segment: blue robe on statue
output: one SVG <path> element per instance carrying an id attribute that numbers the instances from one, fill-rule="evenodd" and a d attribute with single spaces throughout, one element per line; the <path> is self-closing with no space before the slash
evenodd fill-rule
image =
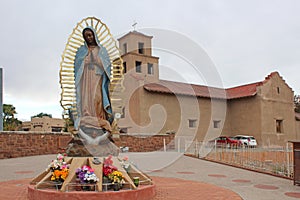
<path id="1" fill-rule="evenodd" d="M 76 96 L 76 101 L 77 115 L 73 116 L 74 118 L 74 125 L 77 131 L 81 126 L 85 126 L 91 128 L 102 128 L 106 130 L 111 131 L 110 123 L 111 125 L 113 118 L 112 109 L 109 94 L 109 90 L 111 71 L 111 64 L 109 56 L 107 50 L 101 45 L 99 41 L 96 33 L 93 27 L 86 27 L 93 31 L 96 42 L 98 46 L 94 50 L 90 50 L 86 42 L 79 48 L 76 54 L 74 63 Z"/>

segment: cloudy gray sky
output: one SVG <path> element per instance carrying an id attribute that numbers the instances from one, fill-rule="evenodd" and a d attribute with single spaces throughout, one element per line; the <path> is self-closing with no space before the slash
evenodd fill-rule
<path id="1" fill-rule="evenodd" d="M 135 20 L 138 24 L 137 31 L 145 28 L 166 30 L 183 35 L 204 49 L 214 63 L 223 84 L 226 88 L 263 80 L 269 74 L 274 71 L 278 71 L 295 93 L 300 94 L 299 66 L 300 62 L 300 1 L 296 0 L 207 0 L 163 1 L 159 0 L 143 1 L 129 0 L 125 1 L 59 0 L 44 1 L 32 0 L 0 0 L 0 64 L 4 72 L 4 103 L 14 105 L 18 113 L 17 117 L 21 120 L 29 120 L 31 116 L 43 112 L 51 114 L 55 117 L 61 117 L 62 109 L 59 103 L 60 98 L 59 67 L 63 50 L 70 34 L 78 22 L 89 16 L 94 16 L 106 23 L 116 38 L 132 30 L 132 25 Z M 154 55 L 160 57 L 161 71 L 161 79 L 176 80 L 171 73 L 167 73 L 168 67 L 164 68 L 163 66 L 171 66 L 178 71 L 183 70 L 185 79 L 196 84 L 197 78 L 193 78 L 193 73 L 183 69 L 182 65 L 167 58 L 164 52 L 154 51 Z M 158 46 L 155 42 L 155 36 L 152 42 Z M 203 83 L 199 79 L 199 84 Z"/>

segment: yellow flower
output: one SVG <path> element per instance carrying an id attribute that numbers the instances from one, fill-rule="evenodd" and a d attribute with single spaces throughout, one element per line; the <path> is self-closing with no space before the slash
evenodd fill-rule
<path id="1" fill-rule="evenodd" d="M 68 175 L 69 171 L 68 169 L 63 169 L 65 170 L 62 170 L 61 175 L 61 177 L 64 181 Z"/>
<path id="2" fill-rule="evenodd" d="M 69 173 L 69 169 L 64 169 L 62 170 L 55 170 L 52 172 L 51 181 L 59 180 L 60 179 L 65 180 Z"/>
<path id="3" fill-rule="evenodd" d="M 110 174 L 109 175 L 109 179 L 114 183 L 120 183 L 124 178 L 122 172 L 118 171 L 115 171 Z"/>

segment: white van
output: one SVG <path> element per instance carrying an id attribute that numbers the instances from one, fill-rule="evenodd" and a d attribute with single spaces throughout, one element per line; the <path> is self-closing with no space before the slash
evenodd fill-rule
<path id="1" fill-rule="evenodd" d="M 252 136 L 241 135 L 238 135 L 234 136 L 235 139 L 241 141 L 243 145 L 251 147 L 255 147 L 257 146 L 257 142 L 255 138 Z"/>

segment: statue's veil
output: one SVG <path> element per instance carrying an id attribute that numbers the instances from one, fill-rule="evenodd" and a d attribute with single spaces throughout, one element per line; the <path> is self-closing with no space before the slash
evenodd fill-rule
<path id="1" fill-rule="evenodd" d="M 94 28 L 101 45 L 106 48 L 107 51 L 110 58 L 111 63 L 110 92 L 110 96 L 112 107 L 114 113 L 121 113 L 122 111 L 123 104 L 121 96 L 121 92 L 124 90 L 123 83 L 124 76 L 123 75 L 123 62 L 121 58 L 119 49 L 116 41 L 111 34 L 107 26 L 100 20 L 94 17 L 87 17 L 79 22 L 73 30 L 69 37 L 62 56 L 62 60 L 60 64 L 60 73 L 59 71 L 61 90 L 61 98 L 60 103 L 64 110 L 63 117 L 69 117 L 70 111 L 74 115 L 78 114 L 77 113 L 75 86 L 74 67 L 74 61 L 76 53 L 79 47 L 84 44 L 84 39 L 82 35 L 82 32 L 85 27 L 90 26 Z"/>

